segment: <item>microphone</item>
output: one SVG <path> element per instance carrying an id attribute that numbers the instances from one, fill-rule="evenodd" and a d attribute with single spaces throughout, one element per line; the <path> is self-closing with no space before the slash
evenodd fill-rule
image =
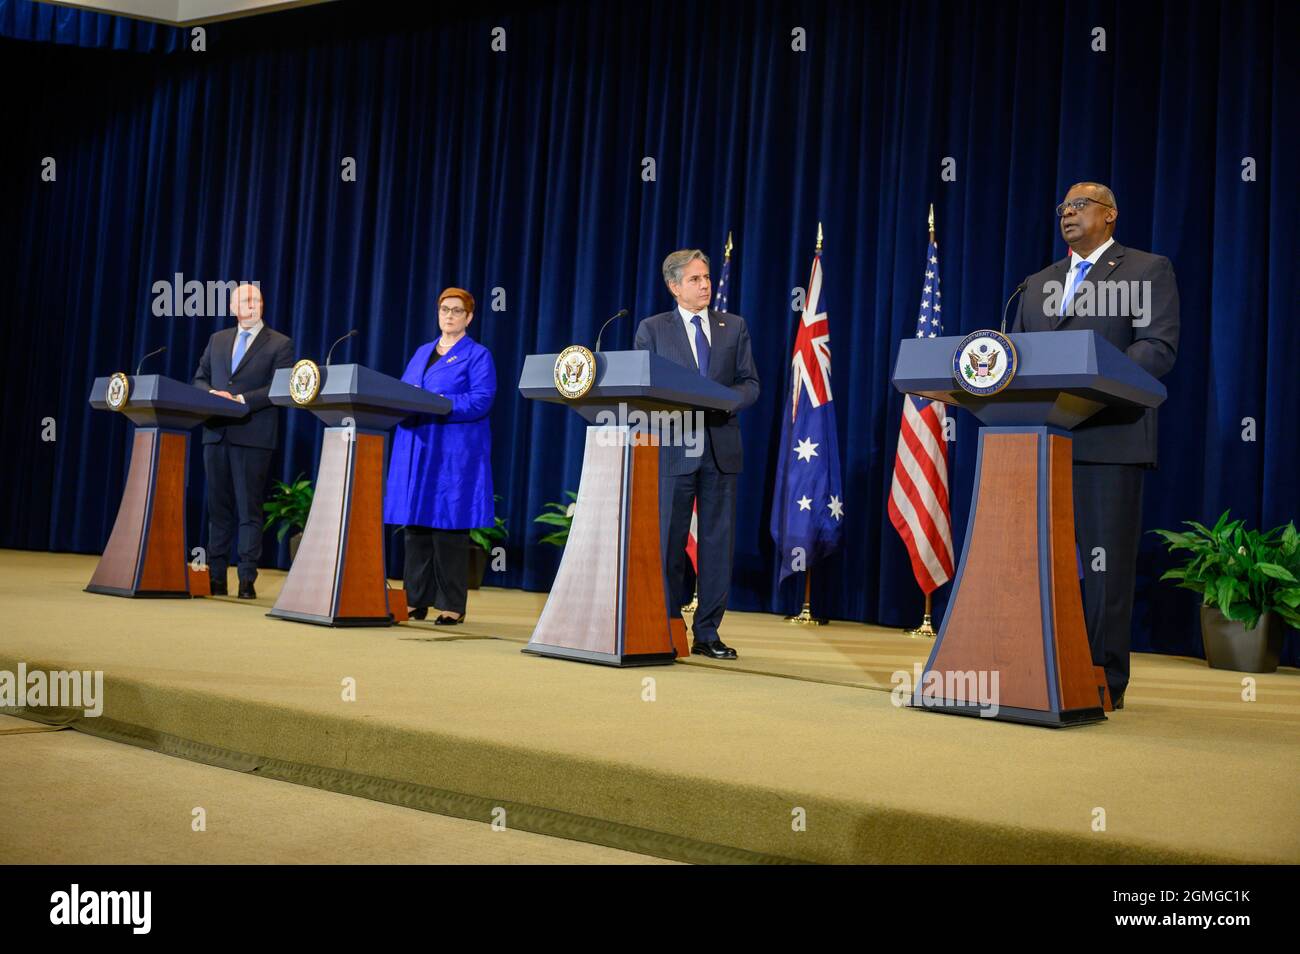
<path id="1" fill-rule="evenodd" d="M 1000 328 L 1002 334 L 1006 334 L 1006 327 L 1007 313 L 1011 302 L 1027 288 L 1028 279 L 1024 279 L 1015 289 L 1005 305 Z"/>
<path id="2" fill-rule="evenodd" d="M 140 371 L 146 361 L 151 357 L 164 352 L 167 350 L 166 346 L 162 346 L 142 357 L 135 372 L 136 377 L 140 374 Z"/>
<path id="3" fill-rule="evenodd" d="M 325 367 L 329 366 L 333 350 L 342 342 L 358 334 L 357 329 L 353 329 L 348 332 L 336 340 L 330 348 L 325 361 Z"/>
<path id="4" fill-rule="evenodd" d="M 598 353 L 601 349 L 601 339 L 603 332 L 608 326 L 612 322 L 628 315 L 629 313 L 628 309 L 624 308 L 605 321 L 597 335 L 595 349 Z"/>

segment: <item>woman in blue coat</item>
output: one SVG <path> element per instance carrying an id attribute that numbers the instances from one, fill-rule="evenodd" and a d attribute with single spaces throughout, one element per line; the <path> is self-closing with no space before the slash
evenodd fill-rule
<path id="1" fill-rule="evenodd" d="M 468 586 L 470 530 L 494 525 L 489 416 L 496 390 L 495 367 L 489 350 L 465 334 L 474 316 L 475 301 L 469 292 L 455 287 L 444 290 L 438 299 L 441 338 L 418 347 L 401 380 L 450 399 L 452 410 L 445 415 L 417 415 L 401 423 L 394 432 L 384 508 L 384 522 L 404 526 L 405 555 L 404 578 L 412 619 L 425 619 L 430 606 L 440 611 L 434 623 L 451 626 L 464 621 Z"/>

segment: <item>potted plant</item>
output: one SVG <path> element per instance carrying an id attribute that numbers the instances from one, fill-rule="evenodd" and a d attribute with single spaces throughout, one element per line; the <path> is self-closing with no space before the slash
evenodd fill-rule
<path id="1" fill-rule="evenodd" d="M 546 504 L 543 513 L 534 518 L 534 522 L 545 524 L 560 528 L 541 537 L 540 542 L 563 548 L 566 544 L 576 506 L 577 494 L 567 490 L 563 493 L 571 499 L 568 503 L 552 502 Z"/>
<path id="2" fill-rule="evenodd" d="M 505 543 L 508 534 L 505 521 L 494 513 L 494 525 L 489 527 L 470 529 L 470 537 L 473 544 L 469 549 L 470 568 L 469 573 L 469 589 L 477 589 L 481 586 L 493 547 Z M 494 495 L 494 502 L 501 499 L 499 495 Z"/>
<path id="3" fill-rule="evenodd" d="M 1201 627 L 1207 662 L 1212 668 L 1251 672 L 1273 672 L 1278 668 L 1284 625 L 1300 629 L 1300 538 L 1293 522 L 1269 531 L 1245 530 L 1241 520 L 1230 521 L 1226 510 L 1211 529 L 1194 521 L 1184 521 L 1190 532 L 1154 530 L 1165 539 L 1170 552 L 1185 550 L 1191 554 L 1183 564 L 1163 574 L 1161 580 L 1177 580 L 1179 586 L 1202 594 Z"/>
<path id="4" fill-rule="evenodd" d="M 283 542 L 287 533 L 294 531 L 289 540 L 289 549 L 291 562 L 295 559 L 312 501 L 314 492 L 311 481 L 300 474 L 292 483 L 275 480 L 273 489 L 263 508 L 267 515 L 263 529 L 268 529 L 278 520 L 277 540 Z"/>

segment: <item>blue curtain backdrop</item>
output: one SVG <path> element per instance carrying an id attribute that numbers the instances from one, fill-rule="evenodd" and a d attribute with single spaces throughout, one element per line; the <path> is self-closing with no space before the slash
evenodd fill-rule
<path id="1" fill-rule="evenodd" d="M 768 526 L 779 410 L 794 333 L 791 289 L 806 282 L 818 221 L 825 227 L 824 268 L 846 502 L 845 549 L 815 572 L 816 608 L 832 617 L 903 625 L 917 622 L 922 601 L 885 508 L 902 405 L 888 378 L 898 341 L 916 327 L 929 202 L 936 210 L 949 334 L 994 325 L 1015 282 L 1063 254 L 1052 208 L 1074 180 L 1104 180 L 1120 198 L 1118 241 L 1172 258 L 1182 293 L 1182 346 L 1162 416 L 1160 469 L 1147 478 L 1144 528 L 1211 519 L 1227 507 L 1254 525 L 1283 523 L 1297 513 L 1300 419 L 1296 155 L 1300 155 L 1295 4 L 1063 2 L 483 4 L 457 19 L 387 5 L 340 3 L 209 26 L 203 53 L 185 31 L 15 0 L 0 0 L 0 199 L 0 369 L 4 374 L 0 546 L 96 552 L 106 543 L 124 477 L 127 424 L 86 406 L 90 381 L 166 344 L 150 369 L 187 379 L 218 320 L 153 317 L 151 284 L 160 279 L 260 279 L 269 320 L 314 358 L 351 326 L 361 332 L 339 355 L 397 375 L 416 346 L 436 334 L 433 298 L 445 284 L 468 286 L 481 301 L 472 332 L 494 352 L 501 382 L 493 418 L 495 479 L 510 534 L 508 569 L 488 583 L 545 590 L 558 560 L 530 519 L 579 480 L 583 425 L 563 408 L 523 402 L 513 390 L 524 355 L 593 340 L 599 322 L 625 305 L 637 319 L 670 306 L 659 264 L 670 249 L 700 245 L 718 258 L 729 229 L 736 239 L 731 306 L 750 321 L 764 395 L 743 417 L 746 451 L 732 607 L 785 612 L 796 606 L 798 580 L 778 591 Z M 1141 554 L 1135 648 L 1199 655 L 1194 596 L 1155 581 L 1169 561 L 1148 537 Z M 975 445 L 972 419 L 961 414 L 951 459 L 954 539 L 964 537 Z M 315 472 L 319 425 L 308 415 L 290 412 L 278 476 Z M 202 539 L 202 470 L 196 449 L 188 504 L 191 540 Z M 633 319 L 607 332 L 606 348 L 631 347 Z M 340 181 L 343 158 L 356 159 L 357 182 Z M 40 180 L 44 156 L 57 161 L 55 182 Z M 493 28 L 505 28 L 506 51 L 492 50 Z M 267 564 L 286 565 L 286 550 L 270 546 Z M 57 441 L 41 440 L 45 418 L 57 422 Z M 806 52 L 791 49 L 795 29 L 806 30 Z M 655 181 L 643 181 L 644 157 L 655 159 Z M 1243 418 L 1256 421 L 1255 440 L 1243 440 Z M 946 157 L 955 161 L 955 181 L 940 178 Z M 494 288 L 504 290 L 505 310 L 491 310 Z"/>

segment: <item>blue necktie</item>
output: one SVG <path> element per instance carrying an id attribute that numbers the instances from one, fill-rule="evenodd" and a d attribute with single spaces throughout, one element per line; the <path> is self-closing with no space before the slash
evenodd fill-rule
<path id="1" fill-rule="evenodd" d="M 247 331 L 241 331 L 232 357 L 231 366 L 231 374 L 233 375 L 237 369 L 245 353 L 251 332 Z"/>
<path id="2" fill-rule="evenodd" d="M 694 325 L 694 331 L 697 360 L 701 374 L 707 376 L 709 369 L 710 346 L 699 315 L 695 315 L 691 318 Z"/>
<path id="3" fill-rule="evenodd" d="M 1077 290 L 1079 284 L 1086 275 L 1087 271 L 1091 268 L 1092 263 L 1087 261 L 1081 261 L 1077 267 L 1073 281 L 1063 297 L 1060 314 L 1064 316 Z"/>

